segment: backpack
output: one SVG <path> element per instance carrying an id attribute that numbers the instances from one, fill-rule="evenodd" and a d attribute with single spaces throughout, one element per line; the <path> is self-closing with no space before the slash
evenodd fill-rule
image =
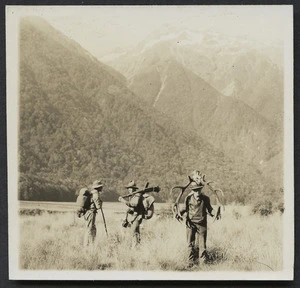
<path id="1" fill-rule="evenodd" d="M 143 205 L 143 206 L 145 210 L 145 214 L 144 212 L 143 218 L 147 220 L 151 219 L 154 213 L 154 204 L 155 200 L 154 197 L 147 194 L 144 194 Z"/>
<path id="2" fill-rule="evenodd" d="M 129 201 L 128 205 L 131 209 L 131 213 L 132 212 L 142 213 L 144 216 L 143 218 L 147 220 L 147 219 L 151 219 L 153 215 L 154 205 L 153 205 L 155 201 L 154 197 L 149 195 L 145 193 L 146 194 L 140 195 L 134 195 Z"/>
<path id="3" fill-rule="evenodd" d="M 85 215 L 86 211 L 90 208 L 91 200 L 91 195 L 90 191 L 86 188 L 82 188 L 80 191 L 78 196 L 76 200 L 77 211 L 77 215 L 79 218 L 84 215 Z"/>
<path id="4" fill-rule="evenodd" d="M 130 208 L 134 208 L 134 209 L 141 205 L 144 198 L 143 195 L 137 194 L 133 195 L 129 200 L 128 205 Z"/>

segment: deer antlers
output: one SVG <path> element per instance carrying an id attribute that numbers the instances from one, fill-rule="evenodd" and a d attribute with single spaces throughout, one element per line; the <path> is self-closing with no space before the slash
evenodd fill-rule
<path id="1" fill-rule="evenodd" d="M 184 186 L 176 186 L 172 187 L 170 193 L 173 193 L 174 189 L 181 189 L 176 199 L 174 204 L 172 206 L 172 211 L 175 219 L 181 222 L 183 219 L 180 212 L 179 207 L 179 203 L 182 196 L 185 191 L 193 181 L 199 185 L 201 185 L 205 186 L 206 184 L 209 188 L 215 195 L 217 199 L 218 204 L 222 206 L 225 211 L 225 207 L 224 205 L 220 200 L 219 196 L 217 192 L 220 192 L 224 198 L 224 192 L 220 189 L 214 189 L 210 184 L 214 182 L 212 181 L 206 181 L 206 174 L 202 174 L 199 170 L 194 170 L 191 175 L 192 176 L 188 176 L 189 182 Z M 219 207 L 218 212 L 220 209 Z"/>

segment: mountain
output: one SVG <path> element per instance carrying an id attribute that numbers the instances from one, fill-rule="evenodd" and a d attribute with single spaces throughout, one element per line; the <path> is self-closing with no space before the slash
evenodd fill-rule
<path id="1" fill-rule="evenodd" d="M 155 33 L 139 44 L 135 50 L 109 63 L 128 77 L 128 87 L 137 94 L 143 96 L 153 107 L 180 122 L 183 127 L 193 130 L 217 148 L 229 155 L 242 161 L 250 162 L 279 185 L 282 185 L 283 165 L 282 151 L 283 147 L 283 129 L 282 125 L 283 109 L 282 73 L 279 65 L 275 65 L 265 54 L 259 53 L 257 49 L 263 50 L 257 43 L 244 39 L 227 39 L 216 33 L 199 33 L 187 31 L 171 31 L 167 29 L 157 34 Z M 277 169 L 268 169 L 276 163 Z"/>
<path id="2" fill-rule="evenodd" d="M 167 26 L 157 31 L 155 31 L 143 41 L 130 53 L 126 53 L 115 59 L 108 61 L 104 59 L 110 65 L 125 75 L 129 80 L 139 74 L 140 66 L 157 62 L 157 59 L 161 60 L 172 58 L 200 77 L 221 93 L 225 95 L 235 97 L 241 100 L 261 114 L 265 118 L 278 124 L 282 123 L 283 115 L 283 72 L 282 68 L 283 50 L 282 46 L 275 44 L 254 42 L 244 37 L 235 38 L 223 36 L 222 34 L 210 31 L 201 31 L 182 29 L 177 29 L 171 26 Z"/>
<path id="3" fill-rule="evenodd" d="M 141 187 L 148 181 L 153 185 L 160 185 L 162 190 L 157 197 L 162 200 L 169 199 L 169 190 L 173 185 L 186 183 L 187 176 L 193 169 L 199 169 L 206 173 L 208 178 L 216 181 L 224 190 L 227 202 L 237 201 L 243 203 L 253 201 L 261 191 L 270 196 L 276 192 L 275 186 L 254 167 L 248 164 L 235 161 L 213 147 L 199 136 L 187 130 L 181 130 L 175 122 L 144 102 L 141 98 L 130 91 L 124 83 L 124 77 L 110 67 L 98 61 L 80 46 L 56 30 L 42 19 L 29 17 L 22 20 L 20 24 L 20 102 L 19 159 L 20 178 L 19 183 L 19 199 L 30 200 L 75 201 L 75 191 L 99 178 L 105 183 L 104 200 L 116 201 L 118 194 L 126 193 L 122 187 L 134 178 Z"/>

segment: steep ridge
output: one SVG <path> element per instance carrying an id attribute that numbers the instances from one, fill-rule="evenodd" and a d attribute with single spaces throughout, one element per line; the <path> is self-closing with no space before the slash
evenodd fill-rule
<path id="1" fill-rule="evenodd" d="M 174 32 L 167 30 L 159 34 L 155 33 L 146 39 L 130 54 L 124 55 L 110 64 L 127 75 L 130 89 L 145 99 L 158 110 L 180 121 L 182 125 L 193 129 L 213 145 L 240 161 L 250 162 L 279 185 L 282 185 L 282 173 L 283 162 L 282 157 L 276 157 L 282 153 L 283 145 L 283 106 L 282 75 L 279 68 L 264 54 L 259 52 L 258 48 L 262 51 L 262 47 L 255 47 L 255 44 L 245 40 L 227 39 L 215 33 L 195 33 L 191 36 L 189 31 L 180 31 Z M 269 169 L 275 162 L 277 169 Z"/>
<path id="2" fill-rule="evenodd" d="M 133 77 L 129 86 L 137 95 L 144 95 L 152 105 L 160 111 L 165 113 L 181 123 L 182 127 L 188 127 L 196 131 L 202 137 L 211 143 L 216 147 L 237 158 L 241 161 L 251 162 L 259 168 L 263 164 L 282 151 L 281 136 L 282 130 L 274 124 L 263 117 L 252 108 L 243 102 L 231 97 L 225 97 L 198 76 L 185 68 L 175 60 L 160 62 L 155 63 L 156 68 L 148 67 L 144 69 L 145 73 L 139 73 L 137 77 Z M 278 173 L 272 174 L 268 174 L 277 181 L 282 178 L 282 170 L 278 169 Z M 155 84 L 154 78 L 159 79 Z M 148 77 L 151 75 L 156 75 L 153 77 Z"/>
<path id="3" fill-rule="evenodd" d="M 196 135 L 180 129 L 177 124 L 146 104 L 125 86 L 122 75 L 98 61 L 78 45 L 53 28 L 43 20 L 35 18 L 24 18 L 20 25 L 20 95 L 19 166 L 21 174 L 20 180 L 19 199 L 63 201 L 75 200 L 74 191 L 98 178 L 104 180 L 106 193 L 104 199 L 115 201 L 125 183 L 133 179 L 137 180 L 140 186 L 147 181 L 162 187 L 161 198 L 167 200 L 169 187 L 186 181 L 186 175 L 196 168 L 204 171 L 209 177 L 221 185 L 227 195 L 227 201 L 250 202 L 264 191 L 265 196 L 274 193 L 273 187 L 261 173 L 251 166 L 229 158 Z"/>
<path id="4" fill-rule="evenodd" d="M 181 30 L 177 28 L 168 26 L 152 33 L 133 50 L 129 53 L 125 53 L 121 56 L 107 63 L 124 74 L 129 80 L 133 77 L 137 77 L 141 70 L 140 66 L 150 65 L 154 63 L 171 57 L 188 69 L 200 77 L 221 93 L 226 95 L 235 97 L 241 100 L 254 109 L 264 117 L 280 125 L 283 119 L 283 77 L 282 71 L 283 53 L 283 49 L 280 45 L 264 43 L 259 43 L 242 37 L 236 38 L 223 36 L 219 33 L 208 31 L 203 31 Z"/>

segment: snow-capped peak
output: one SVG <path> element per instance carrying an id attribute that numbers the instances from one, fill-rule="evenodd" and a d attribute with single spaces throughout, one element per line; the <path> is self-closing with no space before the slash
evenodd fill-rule
<path id="1" fill-rule="evenodd" d="M 204 34 L 202 32 L 198 32 L 187 30 L 179 30 L 181 31 L 171 32 L 166 32 L 162 34 L 157 35 L 157 34 L 152 36 L 149 41 L 144 41 L 144 45 L 141 51 L 142 53 L 151 48 L 155 45 L 159 43 L 167 41 L 172 41 L 173 39 L 173 43 L 177 45 L 201 45 L 202 42 L 204 38 Z"/>

